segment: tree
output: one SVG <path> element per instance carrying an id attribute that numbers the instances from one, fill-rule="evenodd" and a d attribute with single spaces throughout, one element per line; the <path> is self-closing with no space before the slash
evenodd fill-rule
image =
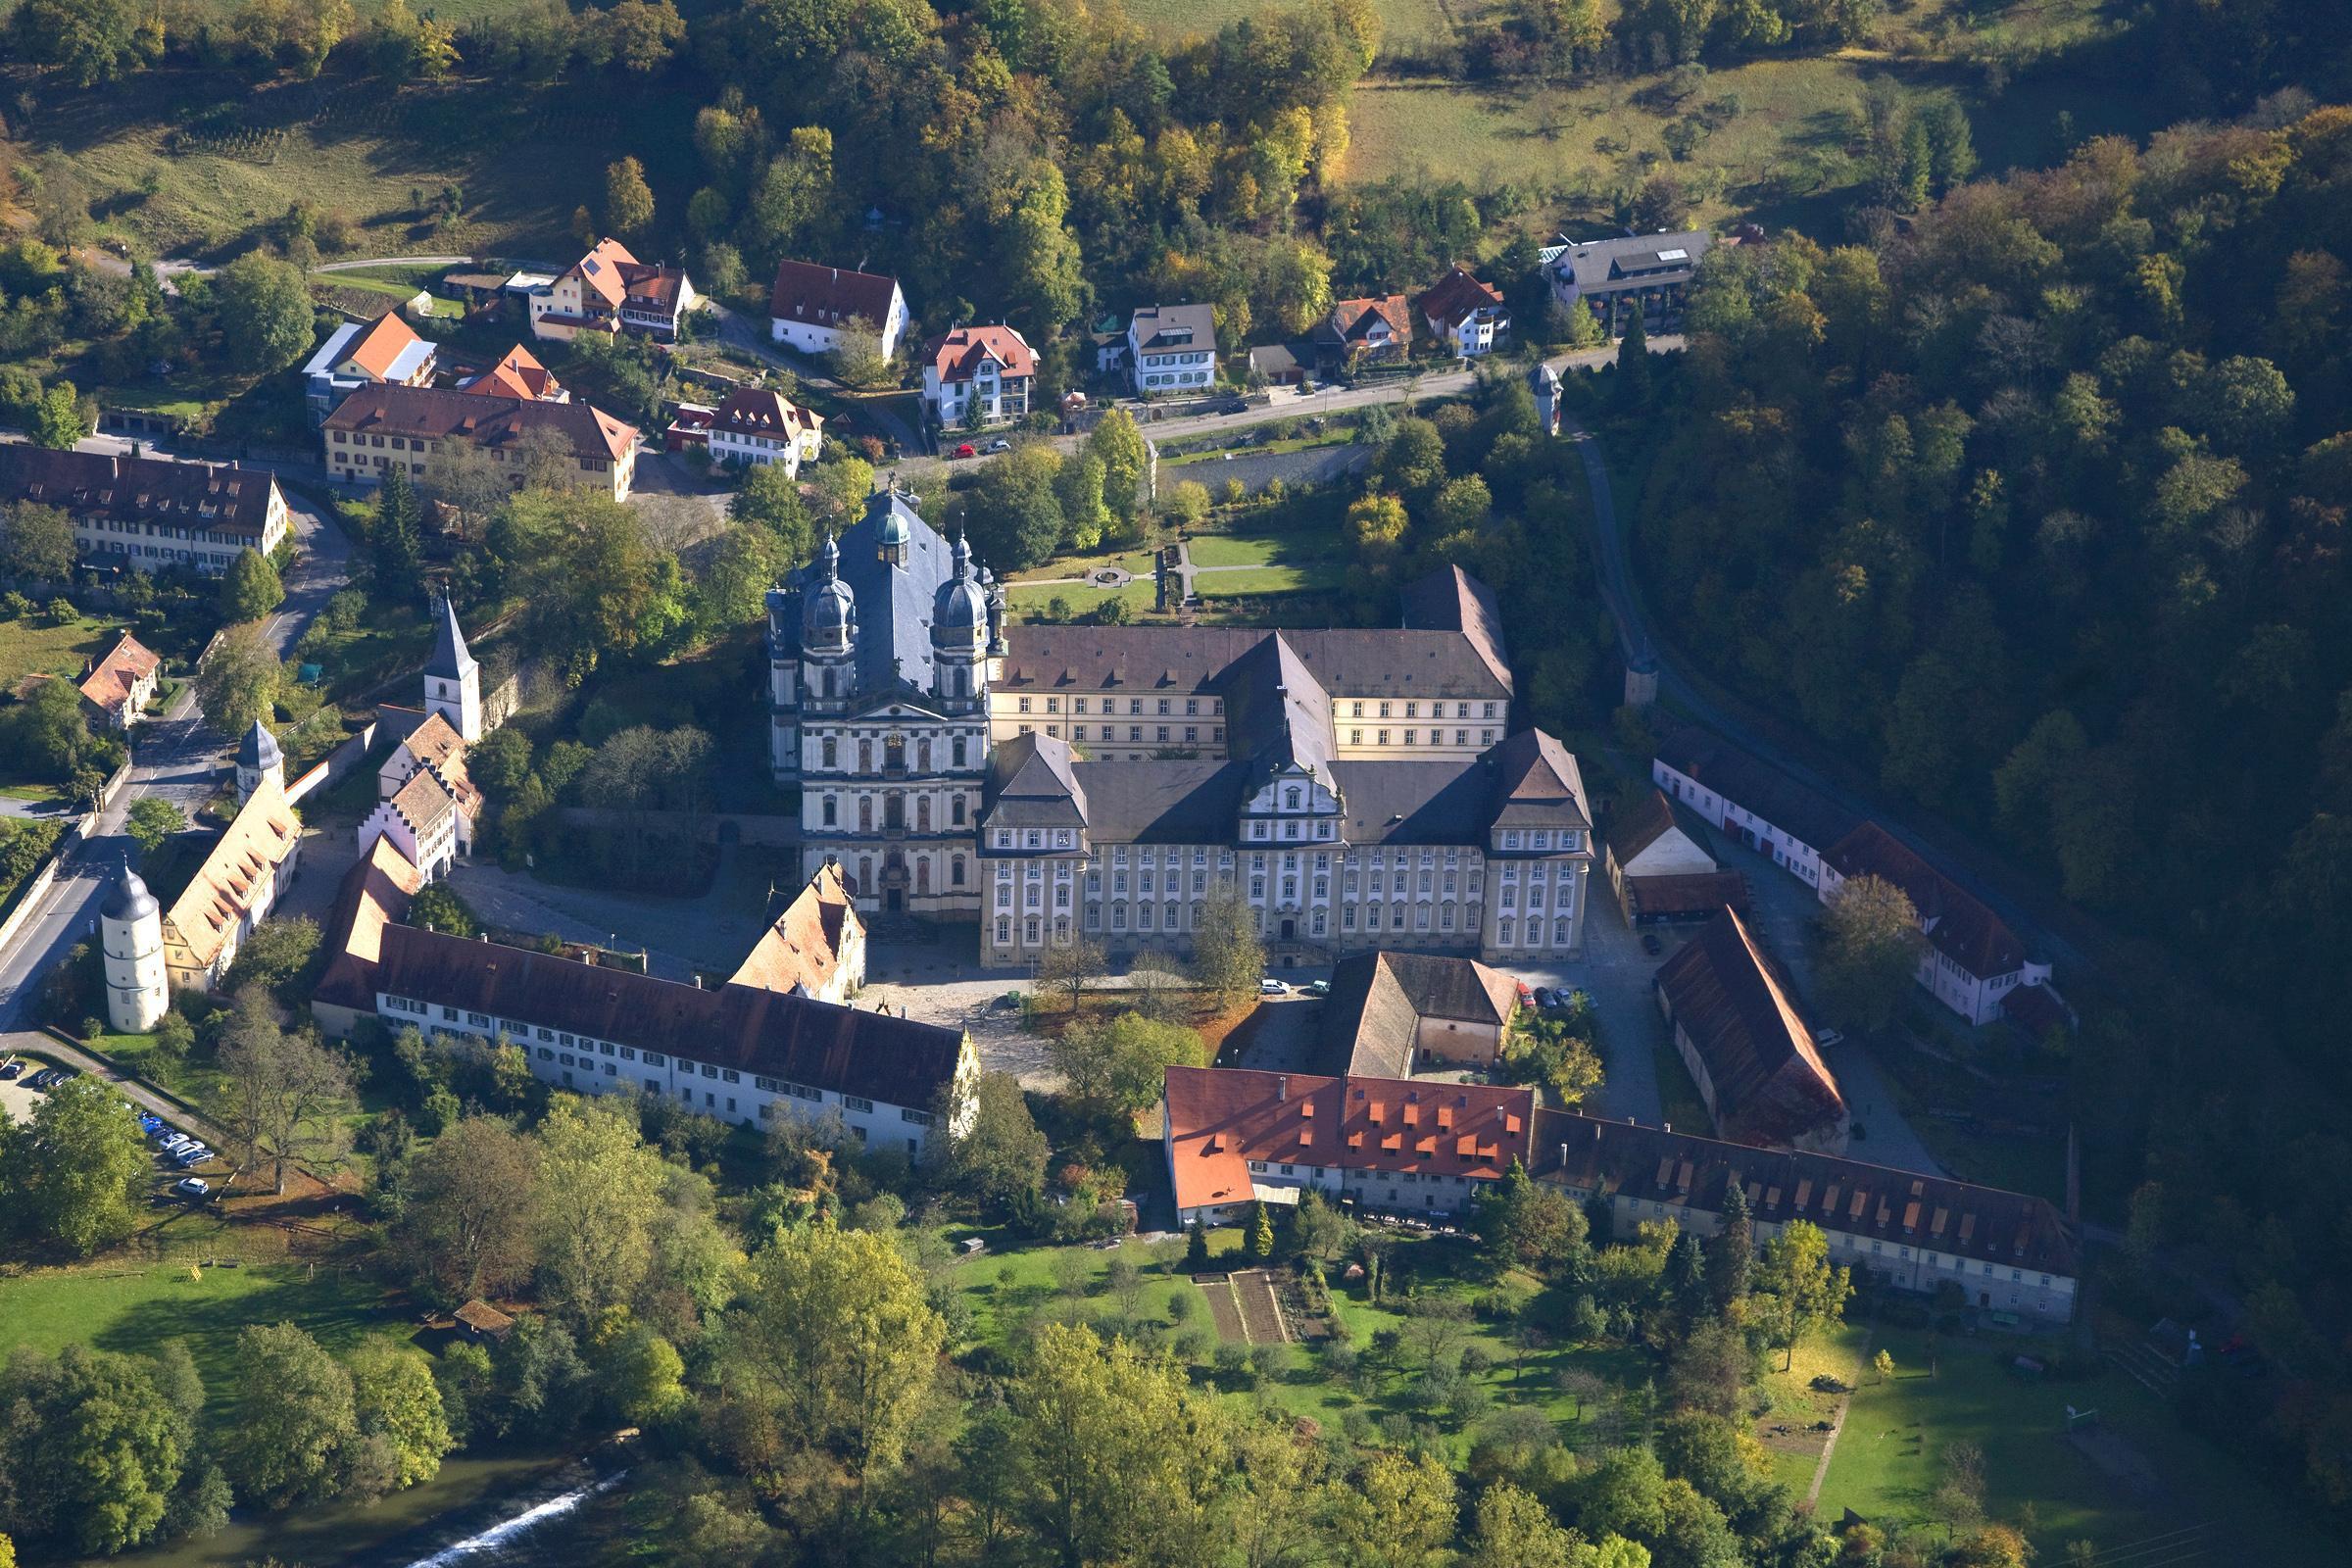
<path id="1" fill-rule="evenodd" d="M 1008 1072 L 983 1072 L 975 1083 L 969 1128 L 935 1142 L 934 1148 L 944 1149 L 941 1179 L 946 1186 L 992 1204 L 1006 1204 L 1038 1190 L 1044 1177 L 1051 1147 L 1032 1117 L 1018 1079 Z"/>
<path id="2" fill-rule="evenodd" d="M 84 89 L 117 79 L 151 65 L 161 53 L 163 39 L 160 27 L 151 31 L 142 24 L 142 13 L 127 0 L 27 0 L 8 19 L 13 34 L 26 61 L 59 70 Z"/>
<path id="3" fill-rule="evenodd" d="M 684 1363 L 673 1344 L 644 1323 L 632 1323 L 606 1338 L 596 1350 L 597 1383 L 605 1398 L 626 1422 L 643 1428 L 668 1419 L 686 1406 L 687 1393 L 683 1386 Z"/>
<path id="4" fill-rule="evenodd" d="M 1544 1274 L 1583 1250 L 1589 1233 L 1584 1211 L 1556 1189 L 1533 1183 L 1520 1161 L 1514 1158 L 1502 1181 L 1476 1195 L 1480 1237 L 1495 1268 L 1526 1267 Z"/>
<path id="5" fill-rule="evenodd" d="M 581 680 L 605 659 L 626 659 L 659 647 L 686 620 L 684 582 L 675 554 L 654 543 L 641 511 L 602 495 L 529 491 L 515 498 L 503 516 L 501 549 L 526 601 L 525 621 L 530 642 L 557 662 L 568 679 Z"/>
<path id="6" fill-rule="evenodd" d="M 239 1334 L 230 1374 L 241 1417 L 223 1437 L 223 1463 L 240 1495 L 270 1507 L 331 1495 L 342 1488 L 345 1465 L 360 1432 L 352 1376 L 309 1334 L 291 1323 L 248 1326 Z"/>
<path id="7" fill-rule="evenodd" d="M 1257 928 L 1257 914 L 1237 886 L 1220 880 L 1211 886 L 1203 902 L 1195 937 L 1193 969 L 1197 982 L 1224 1008 L 1234 1008 L 1256 997 L 1265 971 L 1265 950 Z"/>
<path id="8" fill-rule="evenodd" d="M 1834 893 L 1822 920 L 1818 980 L 1826 1010 L 1844 1027 L 1868 1031 L 1885 1028 L 1898 1013 L 1911 989 L 1923 941 L 1917 910 L 1902 889 L 1877 876 L 1865 875 L 1848 879 Z"/>
<path id="9" fill-rule="evenodd" d="M 1764 1315 L 1769 1335 L 1786 1352 L 1784 1371 L 1792 1365 L 1793 1348 L 1804 1339 L 1842 1320 L 1844 1305 L 1853 1294 L 1849 1268 L 1830 1266 L 1828 1243 L 1823 1231 L 1808 1221 L 1793 1220 L 1765 1244 L 1758 1279 L 1760 1289 L 1772 1298 L 1773 1304 Z"/>
<path id="10" fill-rule="evenodd" d="M 29 433 L 34 445 L 52 450 L 71 450 L 93 431 L 92 406 L 81 398 L 72 382 L 60 380 L 44 390 L 32 411 Z"/>
<path id="11" fill-rule="evenodd" d="M 766 466 L 751 468 L 729 503 L 729 518 L 738 528 L 755 527 L 768 535 L 774 542 L 778 567 L 788 569 L 805 564 L 814 556 L 815 525 L 794 480 L 779 467 Z"/>
<path id="12" fill-rule="evenodd" d="M 1158 1100 L 1168 1065 L 1201 1066 L 1201 1042 L 1197 1032 L 1181 1025 L 1154 1021 L 1131 1011 L 1109 1020 L 1073 1023 L 1047 1047 L 1048 1060 L 1064 1079 L 1065 1092 L 1074 1100 L 1109 1114 L 1133 1117 Z"/>
<path id="13" fill-rule="evenodd" d="M 1210 1521 L 1209 1502 L 1222 1480 L 1225 1415 L 1212 1392 L 1195 1391 L 1180 1366 L 1119 1339 L 1105 1346 L 1090 1328 L 1050 1323 L 1041 1326 L 1028 1362 L 1007 1388 L 1009 1456 L 1015 1480 L 1015 1503 L 1049 1552 L 1068 1566 L 1151 1558 L 1164 1563 L 1203 1561 L 1213 1555 L 1203 1535 Z"/>
<path id="14" fill-rule="evenodd" d="M 1175 484 L 1168 492 L 1162 509 L 1169 522 L 1181 529 L 1197 528 L 1207 519 L 1212 506 L 1207 488 L 1200 482 L 1188 479 Z"/>
<path id="15" fill-rule="evenodd" d="M 452 1305 L 476 1297 L 499 1294 L 529 1276 L 536 1262 L 537 1164 L 533 1144 L 496 1117 L 470 1116 L 453 1123 L 413 1158 L 409 1169 L 409 1202 L 391 1232 L 394 1249 L 413 1277 L 434 1298 Z"/>
<path id="16" fill-rule="evenodd" d="M 1507 1482 L 1498 1482 L 1487 1488 L 1478 1504 L 1471 1555 L 1477 1562 L 1496 1568 L 1588 1568 L 1588 1557 L 1577 1535 L 1561 1527 L 1548 1508 L 1534 1494 Z"/>
<path id="17" fill-rule="evenodd" d="M 1895 1373 L 1895 1362 L 1890 1350 L 1882 1347 L 1875 1353 L 1872 1364 L 1875 1373 L 1881 1382 L 1890 1381 Z"/>
<path id="18" fill-rule="evenodd" d="M 1751 1216 L 1745 1191 L 1735 1171 L 1727 1182 L 1724 1204 L 1717 1232 L 1704 1241 L 1708 1291 L 1717 1311 L 1722 1312 L 1747 1294 L 1754 1248 Z"/>
<path id="19" fill-rule="evenodd" d="M 1252 1261 L 1265 1262 L 1273 1256 L 1275 1241 L 1271 1217 L 1263 1201 L 1258 1200 L 1252 1203 L 1252 1215 L 1247 1239 L 1247 1250 Z"/>
<path id="20" fill-rule="evenodd" d="M 965 515 L 974 553 L 1000 571 L 1019 569 L 1047 560 L 1061 546 L 1067 524 L 1055 487 L 1063 460 L 1051 446 L 1037 444 L 1020 447 L 987 466 L 971 492 Z"/>
<path id="21" fill-rule="evenodd" d="M 126 831 L 145 857 L 153 857 L 169 838 L 187 829 L 189 824 L 182 808 L 167 798 L 151 795 L 139 797 L 132 805 L 126 816 Z"/>
<path id="22" fill-rule="evenodd" d="M 1642 312 L 1638 309 L 1631 313 L 1628 326 L 1621 341 L 1616 364 L 1618 374 L 1617 396 L 1621 406 L 1633 411 L 1644 408 L 1649 401 L 1652 371 Z"/>
<path id="23" fill-rule="evenodd" d="M 229 627 L 195 675 L 196 696 L 209 724 L 219 734 L 240 738 L 258 720 L 267 720 L 272 715 L 283 668 L 258 622 Z"/>
<path id="24" fill-rule="evenodd" d="M 775 1418 L 792 1441 L 837 1457 L 847 1469 L 861 1509 L 870 1471 L 895 1459 L 934 1376 L 947 1326 L 925 1298 L 922 1282 L 890 1237 L 818 1223 L 786 1233 L 752 1260 L 736 1308 L 728 1314 L 729 1342 L 770 1396 Z"/>
<path id="25" fill-rule="evenodd" d="M 266 919 L 240 947 L 222 987 L 233 996 L 254 985 L 272 992 L 284 991 L 309 970 L 318 954 L 321 936 L 317 922 L 307 915 Z"/>
<path id="26" fill-rule="evenodd" d="M 1302 1256 L 1324 1262 L 1332 1261 L 1344 1255 L 1355 1243 L 1356 1225 L 1348 1216 L 1325 1200 L 1319 1193 L 1310 1188 L 1301 1193 L 1291 1223 L 1293 1245 Z"/>
<path id="27" fill-rule="evenodd" d="M 431 1361 L 422 1351 L 385 1336 L 368 1339 L 350 1354 L 346 1363 L 352 1386 L 354 1414 L 360 1434 L 384 1444 L 391 1491 L 431 1480 L 438 1472 L 442 1457 L 456 1446 L 445 1417 L 442 1396 L 434 1380 Z"/>
<path id="28" fill-rule="evenodd" d="M 253 251 L 224 266 L 212 280 L 219 307 L 216 313 L 230 359 L 239 368 L 270 374 L 293 366 L 313 347 L 314 316 L 306 280 L 297 267 Z"/>
<path id="29" fill-rule="evenodd" d="M 83 1257 L 129 1235 L 137 1222 L 153 1169 L 135 1120 L 111 1087 L 90 1076 L 79 1076 L 54 1088 L 35 1108 L 29 1122 L 20 1125 L 0 1117 L 0 1194 L 4 1194 L 6 1217 L 27 1241 Z"/>
<path id="30" fill-rule="evenodd" d="M 285 591 L 276 568 L 255 549 L 247 546 L 234 558 L 222 578 L 220 602 L 223 620 L 232 623 L 253 621 L 268 613 L 284 601 Z"/>
<path id="31" fill-rule="evenodd" d="M 883 334 L 875 324 L 860 316 L 850 319 L 839 328 L 835 343 L 827 358 L 835 376 L 850 386 L 862 389 L 880 387 L 890 383 L 896 375 L 896 364 L 892 355 L 885 351 Z"/>
<path id="32" fill-rule="evenodd" d="M 558 1102 L 538 1129 L 538 1221 L 539 1272 L 550 1300 L 583 1323 L 595 1320 L 607 1307 L 632 1300 L 652 1268 L 655 1227 L 662 1208 L 666 1169 L 658 1152 L 643 1145 L 633 1108 L 617 1099 L 580 1101 L 565 1097 Z"/>
<path id="33" fill-rule="evenodd" d="M 1340 1494 L 1335 1510 L 1334 1532 L 1348 1561 L 1371 1568 L 1426 1568 L 1439 1562 L 1441 1550 L 1453 1536 L 1457 1503 L 1455 1477 L 1440 1457 L 1426 1452 L 1415 1458 L 1394 1451 L 1381 1451 L 1363 1467 L 1356 1491 Z"/>
<path id="34" fill-rule="evenodd" d="M 1143 480 L 1149 459 L 1146 443 L 1131 414 L 1121 407 L 1106 411 L 1087 439 L 1083 450 L 1085 455 L 1102 463 L 1102 498 L 1108 509 L 1122 520 L 1132 524 L 1141 504 Z"/>
<path id="35" fill-rule="evenodd" d="M 421 546 L 420 507 L 408 476 L 400 467 L 389 468 L 378 490 L 370 532 L 371 564 L 378 598 L 400 600 L 414 596 L 420 585 Z"/>
<path id="36" fill-rule="evenodd" d="M 655 215 L 655 201 L 640 162 L 635 157 L 625 157 L 606 169 L 604 208 L 607 229 L 624 238 L 632 239 L 644 237 L 651 228 Z"/>
<path id="37" fill-rule="evenodd" d="M 60 509 L 31 502 L 20 502 L 0 508 L 0 576 L 35 584 L 64 584 L 70 581 L 75 557 L 70 516 Z"/>
<path id="38" fill-rule="evenodd" d="M 270 1162 L 277 1194 L 284 1194 L 286 1165 L 291 1160 L 333 1161 L 344 1153 L 349 1134 L 343 1119 L 356 1101 L 348 1065 L 340 1053 L 321 1046 L 308 1029 L 291 1033 L 280 1027 L 272 1004 L 260 989 L 249 987 L 235 998 L 232 1020 L 220 1046 L 219 1061 L 226 1082 L 222 1119 L 225 1130 L 248 1163 Z"/>
<path id="39" fill-rule="evenodd" d="M 1040 993 L 1065 994 L 1064 1010 L 1074 1013 L 1080 1005 L 1084 991 L 1089 984 L 1104 977 L 1105 961 L 1102 947 L 1080 936 L 1065 944 L 1050 948 L 1039 956 L 1035 980 Z"/>
<path id="40" fill-rule="evenodd" d="M 76 1555 L 117 1553 L 160 1537 L 193 1445 L 203 1399 L 202 1384 L 167 1379 L 158 1361 L 69 1345 L 52 1357 L 19 1346 L 0 1372 L 0 1525 L 23 1542 L 55 1542 Z M 0 1548 L 0 1564 L 14 1552 Z"/>
<path id="41" fill-rule="evenodd" d="M 510 494 L 509 467 L 484 447 L 468 440 L 445 440 L 437 443 L 417 483 L 424 494 L 457 514 L 459 531 L 467 538 L 480 538 L 491 516 Z"/>

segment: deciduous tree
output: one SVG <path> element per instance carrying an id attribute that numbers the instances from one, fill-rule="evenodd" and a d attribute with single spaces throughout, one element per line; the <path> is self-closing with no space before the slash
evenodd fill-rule
<path id="1" fill-rule="evenodd" d="M 1265 950 L 1257 926 L 1257 914 L 1237 886 L 1220 880 L 1210 887 L 1201 906 L 1195 937 L 1193 968 L 1196 980 L 1223 1008 L 1233 1008 L 1257 996 L 1265 971 Z"/>
<path id="2" fill-rule="evenodd" d="M 70 580 L 76 556 L 69 514 L 57 508 L 27 501 L 0 507 L 0 577 L 14 578 L 27 584 L 66 584 Z"/>
<path id="3" fill-rule="evenodd" d="M 52 1542 L 74 1554 L 113 1554 L 160 1536 L 193 1444 L 203 1399 L 203 1387 L 165 1379 L 157 1361 L 69 1345 L 52 1357 L 20 1345 L 0 1369 L 0 1471 L 9 1481 L 0 1491 L 0 1527 L 25 1543 Z"/>
<path id="4" fill-rule="evenodd" d="M 255 721 L 271 718 L 283 671 L 277 656 L 257 622 L 228 628 L 195 676 L 196 696 L 209 725 L 219 734 L 240 738 Z"/>
<path id="5" fill-rule="evenodd" d="M 185 813 L 176 804 L 162 796 L 142 796 L 133 803 L 126 816 L 126 831 L 144 855 L 151 857 L 172 836 L 187 829 L 188 823 Z"/>
<path id="6" fill-rule="evenodd" d="M 213 280 L 224 345 L 234 365 L 246 369 L 270 374 L 289 368 L 312 348 L 314 315 L 306 280 L 298 268 L 257 252 L 249 252 L 224 266 Z"/>
<path id="7" fill-rule="evenodd" d="M 83 1257 L 131 1234 L 153 1171 L 135 1120 L 111 1087 L 85 1074 L 53 1088 L 23 1125 L 0 1119 L 0 1200 L 7 1220 L 24 1240 Z"/>
<path id="8" fill-rule="evenodd" d="M 291 1323 L 247 1326 L 239 1336 L 232 1365 L 232 1385 L 239 1401 L 240 1418 L 224 1436 L 222 1458 L 240 1495 L 272 1508 L 341 1491 L 351 1450 L 360 1434 L 351 1374 L 309 1334 Z"/>
<path id="9" fill-rule="evenodd" d="M 1819 983 L 1825 1004 L 1832 1017 L 1851 1028 L 1874 1031 L 1891 1023 L 1910 994 L 1923 938 L 1916 909 L 1903 890 L 1880 877 L 1865 875 L 1846 880 L 1832 898 L 1821 922 Z"/>
<path id="10" fill-rule="evenodd" d="M 223 619 L 231 623 L 258 620 L 284 601 L 285 591 L 277 571 L 269 560 L 250 546 L 236 556 L 223 575 L 220 602 Z"/>
<path id="11" fill-rule="evenodd" d="M 412 1159 L 409 1172 L 409 1201 L 392 1234 L 396 1251 L 416 1278 L 437 1298 L 452 1305 L 473 1298 L 500 1293 L 529 1276 L 536 1260 L 537 1163 L 532 1143 L 496 1118 L 475 1116 L 454 1122 Z"/>
<path id="12" fill-rule="evenodd" d="M 631 1301 L 644 1283 L 654 1256 L 655 1229 L 664 1204 L 665 1167 L 658 1152 L 643 1144 L 634 1110 L 622 1100 L 560 1098 L 538 1129 L 537 1226 L 540 1275 L 550 1300 L 582 1322 L 593 1321 L 610 1306 Z"/>
<path id="13" fill-rule="evenodd" d="M 455 1446 L 429 1358 L 414 1347 L 379 1335 L 365 1342 L 352 1352 L 346 1362 L 352 1385 L 354 1415 L 361 1434 L 383 1445 L 389 1490 L 398 1490 L 433 1479 L 444 1455 Z"/>
<path id="14" fill-rule="evenodd" d="M 655 215 L 655 202 L 641 163 L 634 157 L 625 157 L 608 166 L 606 170 L 604 211 L 607 229 L 626 240 L 644 236 L 651 228 Z"/>
<path id="15" fill-rule="evenodd" d="M 248 1163 L 270 1163 L 276 1193 L 283 1194 L 288 1161 L 329 1162 L 340 1158 L 347 1149 L 349 1133 L 343 1118 L 355 1101 L 348 1065 L 339 1052 L 320 1045 L 308 1028 L 290 1033 L 279 1025 L 273 1004 L 262 990 L 250 986 L 236 997 L 233 1018 L 220 1046 L 219 1061 L 226 1083 L 221 1111 L 224 1129 Z"/>

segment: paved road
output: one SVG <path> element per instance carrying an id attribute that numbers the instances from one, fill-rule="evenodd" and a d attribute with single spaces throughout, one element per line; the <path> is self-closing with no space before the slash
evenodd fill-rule
<path id="1" fill-rule="evenodd" d="M 173 1103 L 134 1080 L 126 1079 L 97 1058 L 47 1034 L 29 1031 L 0 1031 L 0 1060 L 11 1054 L 36 1054 L 48 1058 L 52 1063 L 72 1066 L 100 1081 L 117 1085 L 122 1097 L 186 1132 L 197 1136 L 216 1152 L 228 1148 L 228 1142 L 219 1128 L 209 1121 Z"/>
<path id="2" fill-rule="evenodd" d="M 192 681 L 186 683 L 163 717 L 133 730 L 134 762 L 131 778 L 86 841 L 70 854 L 55 880 L 0 958 L 0 1030 L 24 1020 L 36 980 L 78 940 L 95 931 L 97 903 L 118 866 L 133 852 L 123 827 L 131 805 L 146 795 L 159 795 L 189 808 L 210 797 L 234 738 L 218 734 L 203 723 Z M 273 645 L 282 658 L 332 594 L 349 580 L 350 545 L 337 527 L 317 510 L 289 495 L 288 500 L 301 552 L 286 580 L 287 601 L 267 624 Z M 92 438 L 84 450 L 107 450 L 99 444 L 116 438 Z"/>

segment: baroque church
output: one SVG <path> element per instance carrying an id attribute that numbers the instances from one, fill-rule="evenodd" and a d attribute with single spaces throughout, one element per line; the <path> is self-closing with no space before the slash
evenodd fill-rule
<path id="1" fill-rule="evenodd" d="M 1310 962 L 1373 947 L 1442 949 L 1530 964 L 1581 955 L 1592 818 L 1576 760 L 1553 736 L 1513 725 L 1514 687 L 1494 600 L 1481 582 L 1450 566 L 1406 587 L 1396 627 L 1314 630 L 1215 627 L 1007 626 L 1003 585 L 920 518 L 907 497 L 879 491 L 860 520 L 768 597 L 772 759 L 776 780 L 801 787 L 805 875 L 838 864 L 862 910 L 979 920 L 982 961 L 1015 965 L 1083 936 L 1116 955 L 1188 952 L 1210 886 L 1229 882 L 1250 901 L 1271 952 Z"/>

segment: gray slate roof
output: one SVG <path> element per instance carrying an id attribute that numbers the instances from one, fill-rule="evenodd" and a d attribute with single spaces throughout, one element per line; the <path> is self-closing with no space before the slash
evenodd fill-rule
<path id="1" fill-rule="evenodd" d="M 424 670 L 425 675 L 452 680 L 460 680 L 475 663 L 469 653 L 450 600 L 445 597 L 440 602 L 440 612 L 436 619 L 434 648 Z"/>
<path id="2" fill-rule="evenodd" d="M 1850 811 L 1709 731 L 1691 724 L 1676 731 L 1659 743 L 1656 759 L 1822 854 L 1859 825 L 1860 819 Z"/>
<path id="3" fill-rule="evenodd" d="M 1055 737 L 1032 733 L 1019 735 L 998 746 L 991 757 L 982 815 L 985 827 L 1086 828 L 1088 820 L 1089 796 L 1074 774 L 1074 762 L 1067 743 Z"/>
<path id="4" fill-rule="evenodd" d="M 1608 238 L 1565 247 L 1551 265 L 1556 274 L 1573 282 L 1580 293 L 1599 293 L 1690 279 L 1698 262 L 1714 244 L 1713 236 L 1704 230 Z"/>
<path id="5" fill-rule="evenodd" d="M 862 516 L 840 536 L 838 576 L 854 595 L 857 618 L 856 660 L 860 695 L 870 699 L 886 694 L 900 682 L 927 695 L 934 686 L 931 621 L 940 587 L 953 575 L 952 547 L 922 518 L 906 495 L 887 489 L 872 496 Z M 880 549 L 885 528 L 905 528 L 908 543 L 904 565 L 882 561 Z M 788 581 L 794 599 L 818 581 L 815 566 L 798 568 Z M 798 636 L 798 605 L 784 622 L 791 636 Z"/>
<path id="6" fill-rule="evenodd" d="M 1215 346 L 1214 311 L 1211 305 L 1204 303 L 1141 307 L 1132 314 L 1131 326 L 1141 353 L 1167 352 L 1192 349 L 1213 350 Z"/>
<path id="7" fill-rule="evenodd" d="M 1155 696 L 1213 695 L 1229 668 L 1273 635 L 1263 629 L 1203 626 L 1122 627 L 1021 625 L 1009 631 L 1010 652 L 994 686 L 1001 691 L 1096 692 Z M 1409 620 L 1405 628 L 1285 630 L 1280 634 L 1321 686 L 1350 696 L 1505 701 L 1513 694 L 1506 664 L 1498 671 L 1476 634 Z"/>

